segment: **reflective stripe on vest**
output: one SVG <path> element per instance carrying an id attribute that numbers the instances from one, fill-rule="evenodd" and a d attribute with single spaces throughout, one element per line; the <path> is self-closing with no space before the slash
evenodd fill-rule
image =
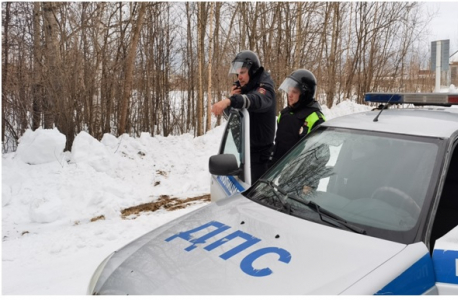
<path id="1" fill-rule="evenodd" d="M 308 116 L 305 120 L 305 121 L 307 124 L 308 129 L 307 134 L 311 131 L 312 128 L 316 121 L 318 121 L 321 117 L 325 122 L 326 120 L 323 114 L 318 115 L 318 113 L 316 112 L 314 112 Z M 277 123 L 280 123 L 281 113 L 280 111 L 279 114 L 277 118 Z M 292 112 L 291 114 L 293 114 Z"/>
<path id="2" fill-rule="evenodd" d="M 319 116 L 317 112 L 314 112 L 308 116 L 305 120 L 306 123 L 308 128 L 307 134 L 309 134 L 313 127 L 313 126 L 317 120 L 318 121 L 321 117 L 324 121 L 326 121 L 324 115 L 320 113 L 320 115 Z"/>

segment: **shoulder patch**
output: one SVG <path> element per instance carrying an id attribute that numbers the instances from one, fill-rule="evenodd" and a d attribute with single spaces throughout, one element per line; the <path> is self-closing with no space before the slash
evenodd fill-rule
<path id="1" fill-rule="evenodd" d="M 261 94 L 265 95 L 266 94 L 266 90 L 263 88 L 258 88 L 258 90 L 257 91 Z"/>

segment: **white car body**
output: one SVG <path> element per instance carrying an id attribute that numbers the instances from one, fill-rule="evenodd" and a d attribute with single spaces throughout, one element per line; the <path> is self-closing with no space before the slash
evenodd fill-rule
<path id="1" fill-rule="evenodd" d="M 148 233 L 109 256 L 96 271 L 89 287 L 88 294 L 203 294 L 207 295 L 240 294 L 304 294 L 349 295 L 370 294 L 385 295 L 458 294 L 458 211 L 451 207 L 444 209 L 446 200 L 457 205 L 458 199 L 445 198 L 458 190 L 458 180 L 454 182 L 458 158 L 458 110 L 448 108 L 430 109 L 383 110 L 377 122 L 373 121 L 379 111 L 373 111 L 336 118 L 324 123 L 311 134 L 301 141 L 252 186 L 245 166 L 249 160 L 249 137 L 246 130 L 249 116 L 246 111 L 233 111 L 238 115 L 241 132 L 228 121 L 219 154 L 210 159 L 212 203 Z M 318 209 L 309 203 L 306 207 L 281 192 L 293 186 L 292 179 L 323 157 L 328 158 L 327 165 L 315 170 L 333 170 L 319 178 L 319 185 L 313 194 L 304 193 L 302 200 L 313 199 L 320 205 Z M 339 161 L 339 156 L 349 155 L 357 161 L 372 148 L 371 142 L 382 147 L 406 146 L 386 160 L 378 155 L 373 163 L 385 162 L 370 168 L 367 163 L 355 164 L 362 169 L 355 176 L 366 183 L 347 191 L 343 188 L 351 186 L 353 178 L 347 167 L 339 170 L 339 164 L 348 163 L 348 159 Z M 388 188 L 370 190 L 371 176 L 380 180 L 386 178 L 401 182 L 405 190 L 412 184 L 409 198 L 403 194 L 380 197 Z M 435 154 L 432 161 L 416 161 L 417 170 L 404 170 L 402 163 L 411 163 L 409 153 L 415 154 L 416 148 L 425 158 Z M 345 148 L 346 141 L 358 142 L 361 136 L 363 142 L 361 152 Z M 239 145 L 231 148 L 226 146 L 234 128 Z M 346 219 L 346 223 L 324 214 L 326 209 Z M 332 141 L 323 152 L 317 145 L 319 141 Z M 387 166 L 388 173 L 382 173 L 383 165 L 396 159 L 397 165 Z M 416 186 L 422 180 L 429 183 L 421 192 Z M 353 196 L 366 190 L 372 193 L 372 197 Z M 387 199 L 400 202 L 399 207 L 383 203 Z M 311 159 L 304 166 L 297 163 Z M 453 223 L 442 224 L 443 219 Z M 417 203 L 411 206 L 412 197 Z"/>

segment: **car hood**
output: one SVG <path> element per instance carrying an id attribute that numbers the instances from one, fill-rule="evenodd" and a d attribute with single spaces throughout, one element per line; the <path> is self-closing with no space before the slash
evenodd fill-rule
<path id="1" fill-rule="evenodd" d="M 347 231 L 312 222 L 282 213 L 256 203 L 238 195 L 206 206 L 150 232 L 115 252 L 107 262 L 95 287 L 94 293 L 100 294 L 243 294 L 339 294 L 404 249 L 405 245 Z"/>

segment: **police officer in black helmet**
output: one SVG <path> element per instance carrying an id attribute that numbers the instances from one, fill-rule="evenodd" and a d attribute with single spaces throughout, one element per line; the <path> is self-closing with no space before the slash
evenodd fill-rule
<path id="1" fill-rule="evenodd" d="M 247 50 L 243 50 L 237 54 L 231 64 L 229 74 L 236 74 L 238 79 L 231 88 L 231 92 L 229 97 L 214 104 L 211 111 L 216 115 L 221 115 L 225 109 L 229 107 L 238 108 L 246 108 L 250 115 L 251 181 L 253 183 L 267 170 L 268 166 L 270 150 L 272 148 L 275 134 L 275 124 L 276 106 L 274 82 L 271 77 L 264 69 L 261 65 L 258 57 L 254 52 Z"/>
<path id="2" fill-rule="evenodd" d="M 283 82 L 279 89 L 286 92 L 288 104 L 280 113 L 277 119 L 277 130 L 275 140 L 275 148 L 272 160 L 272 165 L 279 159 L 303 137 L 309 133 L 314 128 L 326 120 L 322 112 L 319 103 L 314 99 L 317 85 L 315 76 L 309 71 L 305 69 L 298 69 L 290 74 Z"/>

